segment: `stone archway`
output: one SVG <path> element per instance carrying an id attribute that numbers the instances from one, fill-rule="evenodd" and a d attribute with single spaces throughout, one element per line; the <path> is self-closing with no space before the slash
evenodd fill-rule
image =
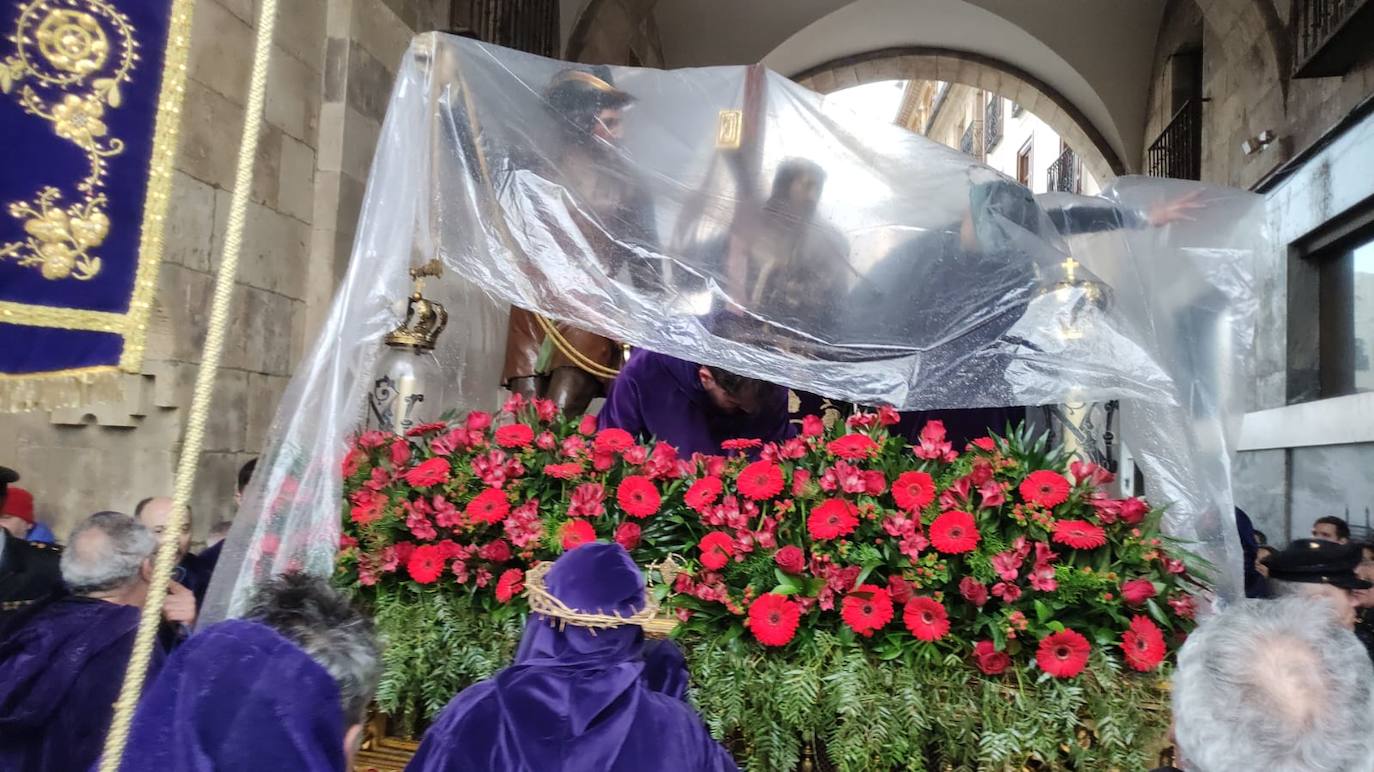
<path id="1" fill-rule="evenodd" d="M 1094 178 L 1103 183 L 1117 175 L 1128 173 L 1129 168 L 1102 134 L 1076 106 L 1044 82 L 1012 65 L 984 55 L 950 49 L 927 47 L 904 47 L 879 50 L 827 62 L 793 75 L 795 81 L 822 94 L 872 82 L 887 80 L 936 80 L 971 86 L 1012 99 L 1048 124 L 1077 152 Z"/>

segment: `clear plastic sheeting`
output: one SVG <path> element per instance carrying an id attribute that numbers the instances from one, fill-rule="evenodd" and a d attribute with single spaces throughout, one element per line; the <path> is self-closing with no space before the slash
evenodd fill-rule
<path id="1" fill-rule="evenodd" d="M 855 403 L 922 409 L 1122 400 L 1125 439 L 1145 468 L 1151 497 L 1171 504 L 1168 527 L 1219 566 L 1222 595 L 1240 592 L 1240 554 L 1232 524 L 1229 475 L 1253 330 L 1252 256 L 1266 247 L 1261 199 L 1244 192 L 1178 181 L 1124 178 L 1092 198 L 1055 196 L 1037 202 L 1027 190 L 964 155 L 895 126 L 864 121 L 761 66 L 668 71 L 580 67 L 433 33 L 416 38 L 401 66 L 375 157 L 349 271 L 322 332 L 288 389 L 216 575 L 205 619 L 236 612 L 257 578 L 294 567 L 330 573 L 339 529 L 340 461 L 360 420 L 370 377 L 409 288 L 408 268 L 437 255 L 448 270 L 424 292 L 447 306 L 451 319 L 437 354 L 459 385 L 454 408 L 489 407 L 498 373 L 478 384 L 473 362 L 488 361 L 505 332 L 498 304 L 510 303 L 619 341 Z"/>

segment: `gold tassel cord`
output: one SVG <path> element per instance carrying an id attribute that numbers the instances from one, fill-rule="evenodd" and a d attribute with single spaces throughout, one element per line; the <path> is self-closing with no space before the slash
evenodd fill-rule
<path id="1" fill-rule="evenodd" d="M 618 370 L 607 367 L 593 361 L 574 346 L 559 332 L 553 323 L 541 315 L 534 314 L 535 318 L 543 329 L 546 335 L 560 351 L 578 367 L 588 373 L 599 378 L 613 379 L 618 374 Z"/>
<path id="2" fill-rule="evenodd" d="M 187 524 L 187 505 L 193 488 L 216 376 L 223 352 L 237 268 L 242 250 L 242 238 L 262 115 L 277 5 L 277 0 L 262 0 L 256 33 L 254 55 L 223 256 L 217 272 L 209 324 L 177 469 L 173 512 L 158 551 L 148 599 L 142 611 L 139 628 L 101 760 L 100 772 L 118 772 L 149 664 L 180 536 Z M 180 10 L 189 25 L 191 0 L 175 0 L 174 15 Z"/>

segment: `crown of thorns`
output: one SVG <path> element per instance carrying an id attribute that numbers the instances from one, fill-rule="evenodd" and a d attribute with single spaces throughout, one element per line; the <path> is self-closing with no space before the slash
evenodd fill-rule
<path id="1" fill-rule="evenodd" d="M 615 612 L 609 614 L 599 610 L 593 612 L 575 609 L 568 606 L 548 590 L 545 583 L 545 576 L 552 567 L 553 562 L 542 562 L 530 568 L 525 577 L 525 596 L 532 612 L 556 621 L 560 629 L 567 625 L 598 629 L 610 629 L 631 625 L 654 629 L 664 620 L 658 619 L 659 605 L 649 592 L 646 585 L 643 606 L 633 614 L 627 615 Z M 674 560 L 669 559 L 650 567 L 657 568 L 668 583 L 678 567 Z"/>

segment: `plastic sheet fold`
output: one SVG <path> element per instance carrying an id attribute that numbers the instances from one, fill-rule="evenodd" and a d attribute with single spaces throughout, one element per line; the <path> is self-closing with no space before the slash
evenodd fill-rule
<path id="1" fill-rule="evenodd" d="M 373 164 L 351 262 L 324 327 L 287 391 L 223 555 L 203 619 L 233 615 L 256 580 L 291 567 L 329 574 L 339 530 L 340 460 L 362 417 L 367 384 L 410 287 L 408 268 L 437 255 L 447 271 L 425 294 L 447 305 L 451 320 L 436 352 L 452 379 L 453 408 L 491 408 L 507 303 L 631 344 L 843 400 L 916 409 L 1122 401 L 1122 438 L 1143 465 L 1151 499 L 1170 503 L 1167 528 L 1217 565 L 1220 595 L 1240 594 L 1239 552 L 1231 514 L 1230 472 L 1254 327 L 1253 256 L 1267 247 L 1261 198 L 1240 191 L 1173 180 L 1119 178 L 1095 197 L 1040 197 L 962 154 L 895 126 L 864 121 L 761 66 L 670 70 L 579 67 L 435 33 L 415 39 L 400 68 Z"/>

